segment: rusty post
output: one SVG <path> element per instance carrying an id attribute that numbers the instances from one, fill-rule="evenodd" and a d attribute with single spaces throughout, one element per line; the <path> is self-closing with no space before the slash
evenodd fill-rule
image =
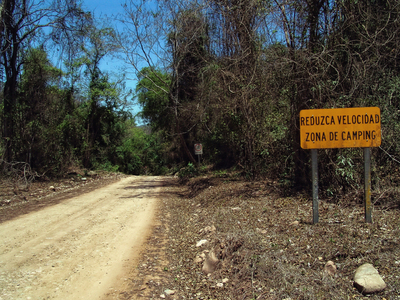
<path id="1" fill-rule="evenodd" d="M 312 183 L 313 203 L 313 224 L 315 224 L 319 222 L 319 218 L 318 197 L 318 162 L 317 149 L 311 149 L 312 169 Z"/>
<path id="2" fill-rule="evenodd" d="M 371 197 L 371 170 L 370 166 L 371 156 L 371 149 L 369 148 L 364 148 L 364 175 L 365 173 L 364 180 L 364 193 L 365 215 L 365 221 L 368 223 L 372 223 L 372 218 L 371 214 L 372 210 Z"/>

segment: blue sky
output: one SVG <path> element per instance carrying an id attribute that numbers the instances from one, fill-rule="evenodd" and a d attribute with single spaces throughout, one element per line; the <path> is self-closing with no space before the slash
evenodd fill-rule
<path id="1" fill-rule="evenodd" d="M 115 16 L 119 14 L 123 14 L 124 12 L 122 5 L 125 1 L 123 0 L 118 1 L 96 0 L 83 0 L 83 9 L 86 11 L 90 11 L 93 15 L 95 19 L 98 19 L 108 17 L 112 22 Z M 109 71 L 113 72 L 117 71 L 115 65 L 119 65 L 122 64 L 122 61 L 116 61 L 116 59 L 108 58 L 104 58 L 104 60 L 102 63 L 102 67 L 103 71 Z M 117 24 L 116 20 L 111 26 L 113 26 Z M 137 83 L 130 83 L 130 85 L 135 84 Z"/>
<path id="2" fill-rule="evenodd" d="M 106 15 L 110 17 L 110 16 L 115 15 L 119 13 L 123 13 L 123 11 L 122 4 L 126 1 L 121 1 L 99 0 L 83 0 L 83 8 L 92 12 L 94 12 L 95 17 L 99 17 L 102 15 Z"/>
<path id="3" fill-rule="evenodd" d="M 83 0 L 82 7 L 85 11 L 90 11 L 96 19 L 107 17 L 113 20 L 113 18 L 119 14 L 123 14 L 124 10 L 122 6 L 125 2 L 125 0 L 112 1 L 108 0 Z M 105 57 L 101 63 L 101 67 L 102 71 L 111 72 L 118 72 L 119 67 L 124 67 L 125 63 L 114 58 Z M 135 90 L 137 81 L 133 79 L 126 81 L 126 85 L 128 89 Z M 131 108 L 133 109 L 132 113 L 135 114 L 140 111 L 140 107 L 137 103 Z M 110 25 L 116 25 L 117 21 L 115 24 Z"/>

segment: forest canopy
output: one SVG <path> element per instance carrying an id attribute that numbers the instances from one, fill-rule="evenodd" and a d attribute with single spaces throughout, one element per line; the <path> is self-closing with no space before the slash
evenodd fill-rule
<path id="1" fill-rule="evenodd" d="M 299 113 L 304 109 L 362 107 L 376 106 L 381 109 L 382 131 L 382 145 L 373 149 L 373 182 L 378 187 L 395 187 L 399 180 L 393 173 L 400 165 L 400 116 L 399 81 L 400 5 L 398 1 L 258 0 L 149 1 L 126 1 L 123 5 L 125 14 L 106 20 L 98 20 L 76 1 L 39 1 L 3 0 L 0 6 L 0 84 L 2 91 L 0 98 L 1 137 L 0 154 L 3 173 L 8 175 L 18 164 L 30 167 L 34 174 L 61 175 L 73 164 L 89 169 L 101 168 L 135 174 L 162 174 L 196 162 L 193 147 L 195 143 L 202 142 L 204 150 L 203 160 L 217 168 L 234 168 L 250 179 L 265 176 L 280 178 L 284 184 L 299 188 L 310 187 L 310 153 L 300 148 Z M 356 148 L 320 150 L 321 184 L 328 195 L 345 193 L 362 185 L 362 151 Z M 135 91 L 127 91 L 124 86 L 125 77 L 115 78 L 100 68 L 100 62 L 108 55 L 118 56 L 138 77 Z M 134 99 L 142 106 L 141 116 L 147 125 L 146 130 L 138 128 L 127 104 Z M 59 68 L 54 66 L 54 46 L 59 48 L 64 64 Z"/>

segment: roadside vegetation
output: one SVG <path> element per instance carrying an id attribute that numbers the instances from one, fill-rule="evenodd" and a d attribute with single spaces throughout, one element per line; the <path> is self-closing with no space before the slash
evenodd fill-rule
<path id="1" fill-rule="evenodd" d="M 377 202 L 398 198 L 400 154 L 399 59 L 399 4 L 395 1 L 255 1 L 250 0 L 126 2 L 125 14 L 112 18 L 99 18 L 83 9 L 81 3 L 70 1 L 57 3 L 33 1 L 8 0 L 1 3 L 0 114 L 1 127 L 0 158 L 2 176 L 20 178 L 26 183 L 36 179 L 63 176 L 73 169 L 120 171 L 129 174 L 175 174 L 180 170 L 188 175 L 200 172 L 193 147 L 195 143 L 203 143 L 204 155 L 200 158 L 220 173 L 232 167 L 246 179 L 273 178 L 291 189 L 302 191 L 310 188 L 310 152 L 299 148 L 299 113 L 301 109 L 377 106 L 381 109 L 382 145 L 372 151 L 372 180 Z M 338 199 L 347 194 L 359 195 L 363 182 L 363 158 L 361 149 L 319 150 L 320 189 L 322 196 Z M 101 70 L 102 62 L 109 57 L 118 57 L 125 62 L 125 67 L 115 72 Z M 125 88 L 126 76 L 133 71 L 138 79 L 135 90 Z M 131 104 L 139 103 L 142 109 L 139 115 L 132 116 Z"/>

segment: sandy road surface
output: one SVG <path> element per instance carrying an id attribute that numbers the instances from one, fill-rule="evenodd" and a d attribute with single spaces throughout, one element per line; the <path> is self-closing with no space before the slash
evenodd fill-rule
<path id="1" fill-rule="evenodd" d="M 56 205 L 25 215 L 13 220 L 0 224 L 0 299 L 100 299 L 121 280 L 127 269 L 132 267 L 138 257 L 143 243 L 150 230 L 163 179 L 159 177 L 127 177 L 118 182 L 80 196 L 66 200 Z"/>

